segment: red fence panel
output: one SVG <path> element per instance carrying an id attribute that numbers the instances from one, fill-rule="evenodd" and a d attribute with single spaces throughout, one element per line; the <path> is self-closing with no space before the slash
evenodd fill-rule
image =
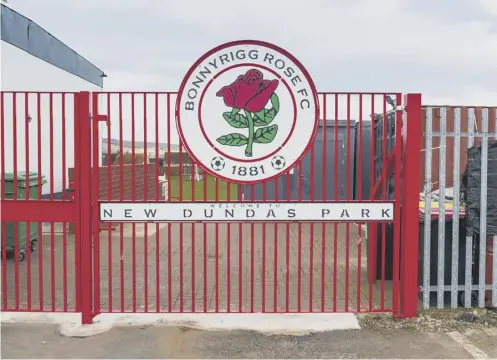
<path id="1" fill-rule="evenodd" d="M 79 237 L 67 233 L 67 225 L 79 219 L 78 197 L 68 196 L 67 168 L 78 166 L 77 155 L 78 147 L 74 120 L 77 116 L 77 94 L 56 92 L 1 92 L 1 189 L 2 211 L 1 219 L 2 235 L 2 311 L 80 311 L 79 273 Z"/>

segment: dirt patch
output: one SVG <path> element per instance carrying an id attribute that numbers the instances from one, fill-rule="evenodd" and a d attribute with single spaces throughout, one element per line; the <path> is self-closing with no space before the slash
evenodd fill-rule
<path id="1" fill-rule="evenodd" d="M 492 310 L 480 309 L 469 310 L 465 309 L 457 310 L 452 309 L 450 310 L 430 310 L 421 312 L 419 317 L 410 319 L 396 319 L 390 314 L 365 314 L 358 315 L 358 320 L 360 324 L 361 328 L 372 330 L 385 330 L 400 329 L 418 332 L 440 332 L 463 331 L 470 329 L 497 328 L 497 312 Z"/>

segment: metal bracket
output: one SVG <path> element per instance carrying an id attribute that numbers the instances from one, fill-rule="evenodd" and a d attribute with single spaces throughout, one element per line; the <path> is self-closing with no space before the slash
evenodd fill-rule
<path id="1" fill-rule="evenodd" d="M 110 224 L 101 225 L 104 223 L 99 223 L 99 232 L 104 231 L 115 231 L 116 229 L 116 227 L 115 227 Z"/>
<path id="2" fill-rule="evenodd" d="M 107 122 L 108 120 L 108 116 L 106 115 L 101 114 L 97 114 L 96 117 L 96 121 L 103 121 Z"/>

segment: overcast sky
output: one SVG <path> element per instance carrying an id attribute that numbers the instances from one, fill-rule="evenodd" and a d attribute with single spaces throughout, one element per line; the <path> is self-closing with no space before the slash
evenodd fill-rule
<path id="1" fill-rule="evenodd" d="M 177 90 L 181 80 L 192 63 L 206 51 L 224 42 L 241 39 L 257 39 L 272 42 L 290 51 L 306 66 L 313 77 L 319 91 L 390 91 L 423 93 L 425 103 L 470 104 L 497 104 L 497 0 L 491 0 L 279 0 L 257 0 L 245 1 L 223 0 L 84 0 L 9 0 L 9 4 L 16 10 L 29 17 L 109 74 L 105 84 L 105 90 Z"/>
<path id="2" fill-rule="evenodd" d="M 176 91 L 190 66 L 208 50 L 225 42 L 243 39 L 255 39 L 271 42 L 293 53 L 309 71 L 319 91 L 420 92 L 425 105 L 497 105 L 497 0 L 249 0 L 8 0 L 9 6 L 32 19 L 107 73 L 103 90 Z M 4 90 L 75 91 L 95 91 L 95 87 L 74 76 L 70 76 L 6 44 L 2 44 L 2 86 Z M 154 141 L 156 133 L 160 142 L 179 143 L 173 116 L 167 126 L 166 96 L 159 100 L 158 115 L 160 119 L 155 126 L 153 98 L 147 102 L 147 111 L 143 110 L 143 97 L 135 102 L 135 117 L 131 117 L 130 99 L 123 99 L 123 124 L 119 123 L 117 97 L 111 103 L 111 137 L 124 139 L 131 140 L 134 123 L 136 141 Z M 21 120 L 17 129 L 18 149 L 25 150 L 25 131 L 29 128 L 31 143 L 36 137 L 41 126 L 43 148 L 47 148 L 49 136 L 44 135 L 50 119 L 47 97 L 41 107 L 41 125 L 33 121 L 27 128 Z M 61 139 L 62 100 L 54 97 L 54 139 Z M 350 119 L 369 119 L 372 109 L 365 105 L 360 116 L 358 102 L 352 99 Z M 60 141 L 55 141 L 54 155 L 71 154 L 73 136 L 66 136 L 66 152 L 60 146 Z M 36 99 L 32 97 L 27 111 L 33 119 L 38 119 Z M 22 97 L 17 103 L 17 119 L 24 119 L 26 110 Z M 6 139 L 13 133 L 13 116 L 6 114 Z M 333 118 L 333 97 L 328 97 L 327 119 Z M 67 98 L 65 110 L 69 120 L 73 111 L 71 101 Z M 36 166 L 38 153 L 29 150 L 31 166 Z M 344 119 L 347 111 L 342 100 L 339 109 L 339 118 Z M 25 156 L 18 152 L 18 169 L 23 169 Z M 102 122 L 99 137 L 108 137 L 107 128 Z M 44 153 L 43 172 L 48 175 L 48 157 Z M 382 112 L 382 99 L 376 102 L 375 112 Z M 105 98 L 99 104 L 101 114 L 106 112 Z M 10 152 L 6 160 L 9 169 L 13 161 Z M 55 189 L 62 188 L 59 179 L 55 176 Z M 71 166 L 72 156 L 67 156 L 67 166 Z M 55 164 L 60 164 L 62 160 L 55 158 Z M 174 114 L 174 97 L 171 105 Z M 372 102 L 363 98 L 365 104 Z"/>

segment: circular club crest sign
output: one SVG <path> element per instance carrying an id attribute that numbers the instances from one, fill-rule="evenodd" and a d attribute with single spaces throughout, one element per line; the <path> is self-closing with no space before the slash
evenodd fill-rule
<path id="1" fill-rule="evenodd" d="M 256 183 L 273 178 L 285 172 L 304 156 L 314 140 L 319 122 L 319 107 L 317 93 L 312 79 L 299 61 L 283 49 L 268 43 L 257 41 L 238 41 L 222 45 L 210 51 L 199 59 L 191 68 L 181 85 L 176 104 L 176 122 L 179 135 L 190 156 L 206 171 L 219 178 L 236 183 Z"/>

